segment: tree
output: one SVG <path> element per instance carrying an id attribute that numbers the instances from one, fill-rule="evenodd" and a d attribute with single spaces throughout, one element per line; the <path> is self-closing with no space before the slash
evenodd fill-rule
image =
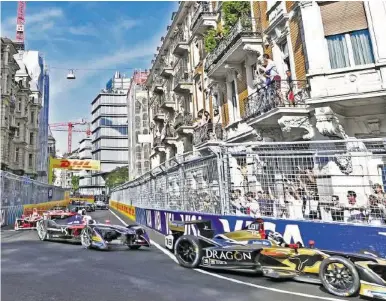
<path id="1" fill-rule="evenodd" d="M 75 176 L 73 175 L 71 179 L 72 188 L 75 193 L 79 188 L 79 176 Z"/>
<path id="2" fill-rule="evenodd" d="M 113 188 L 122 184 L 128 181 L 129 180 L 128 173 L 128 167 L 126 166 L 122 167 L 119 167 L 115 169 L 106 175 L 105 180 L 105 184 L 109 189 L 113 189 Z"/>

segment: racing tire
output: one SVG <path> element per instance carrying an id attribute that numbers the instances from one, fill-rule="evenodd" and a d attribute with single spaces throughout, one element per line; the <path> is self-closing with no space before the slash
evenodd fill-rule
<path id="1" fill-rule="evenodd" d="M 141 248 L 141 246 L 137 245 L 132 245 L 134 246 L 129 246 L 128 245 L 129 249 L 133 250 L 137 250 Z"/>
<path id="2" fill-rule="evenodd" d="M 203 254 L 203 249 L 201 245 L 200 240 L 195 236 L 189 235 L 186 235 L 179 237 L 175 244 L 175 255 L 177 260 L 180 265 L 186 268 L 196 268 L 200 265 Z"/>
<path id="3" fill-rule="evenodd" d="M 349 260 L 345 258 L 337 256 L 333 256 L 325 259 L 321 262 L 319 273 L 319 277 L 321 281 L 324 288 L 331 294 L 342 297 L 349 297 L 356 296 L 358 293 L 361 285 L 360 282 L 360 278 L 357 270 L 354 264 Z M 344 283 L 348 286 L 342 289 L 335 286 L 330 282 L 339 282 L 340 284 Z M 333 270 L 328 270 L 328 266 L 333 265 L 333 263 L 344 267 L 340 268 L 335 266 Z"/>
<path id="4" fill-rule="evenodd" d="M 81 232 L 80 237 L 82 247 L 83 247 L 86 249 L 91 249 L 92 247 L 92 234 L 93 230 L 89 227 L 85 227 Z"/>
<path id="5" fill-rule="evenodd" d="M 49 235 L 47 229 L 47 228 L 43 220 L 42 221 L 38 221 L 36 225 L 36 228 L 38 236 L 41 241 L 45 241 L 49 239 Z"/>

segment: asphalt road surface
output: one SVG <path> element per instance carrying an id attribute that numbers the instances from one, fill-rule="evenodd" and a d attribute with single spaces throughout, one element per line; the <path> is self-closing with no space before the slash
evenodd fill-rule
<path id="1" fill-rule="evenodd" d="M 106 251 L 87 250 L 76 244 L 56 242 L 43 242 L 38 240 L 36 231 L 18 231 L 2 230 L 1 235 L 1 301 L 160 301 L 201 301 L 247 301 L 270 300 L 278 301 L 331 300 L 357 300 L 356 298 L 344 299 L 336 297 L 324 292 L 319 286 L 293 282 L 279 282 L 254 276 L 226 273 L 205 273 L 180 267 L 171 258 L 154 246 L 138 250 L 131 250 L 124 248 L 120 250 Z M 98 211 L 92 214 L 95 219 L 101 221 L 110 220 L 112 224 L 123 224 L 111 211 Z M 150 238 L 163 247 L 163 238 L 160 234 L 150 231 Z M 129 219 L 118 214 L 126 223 L 130 223 Z"/>

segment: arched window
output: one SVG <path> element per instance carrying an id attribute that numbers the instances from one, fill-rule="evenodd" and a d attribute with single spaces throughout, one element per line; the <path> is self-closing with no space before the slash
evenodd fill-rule
<path id="1" fill-rule="evenodd" d="M 141 127 L 141 118 L 138 116 L 136 116 L 135 119 L 135 127 L 136 129 L 140 129 Z"/>

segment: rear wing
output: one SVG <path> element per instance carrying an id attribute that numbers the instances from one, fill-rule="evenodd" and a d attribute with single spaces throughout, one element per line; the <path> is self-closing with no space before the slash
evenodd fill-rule
<path id="1" fill-rule="evenodd" d="M 187 227 L 191 225 L 194 225 L 197 229 L 200 235 L 207 238 L 213 238 L 214 234 L 214 231 L 211 227 L 211 221 L 207 220 L 196 220 L 192 221 L 169 221 L 168 225 L 173 234 L 181 234 L 185 233 Z"/>

